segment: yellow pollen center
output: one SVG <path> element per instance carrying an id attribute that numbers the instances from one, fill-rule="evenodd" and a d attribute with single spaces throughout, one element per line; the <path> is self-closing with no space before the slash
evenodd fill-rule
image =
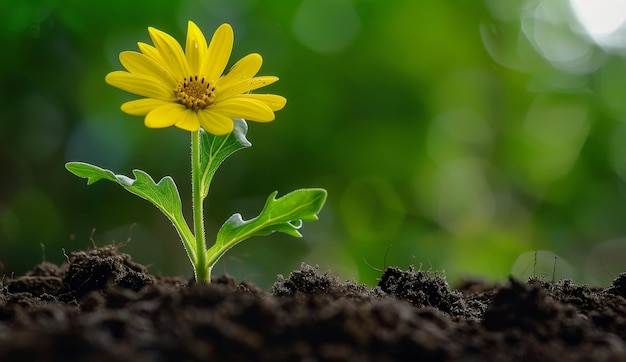
<path id="1" fill-rule="evenodd" d="M 189 109 L 196 111 L 204 109 L 214 102 L 215 96 L 215 92 L 216 88 L 214 82 L 205 80 L 204 77 L 199 77 L 197 74 L 184 79 L 178 83 L 175 93 L 178 101 Z"/>

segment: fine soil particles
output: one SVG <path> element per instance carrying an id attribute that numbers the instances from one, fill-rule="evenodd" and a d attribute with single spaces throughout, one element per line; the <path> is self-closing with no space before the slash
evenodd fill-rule
<path id="1" fill-rule="evenodd" d="M 145 266 L 135 263 L 114 245 L 71 253 L 66 263 L 59 265 L 44 262 L 22 276 L 4 276 L 0 284 L 0 361 L 395 361 L 626 361 L 626 273 L 618 275 L 606 289 L 576 285 L 568 280 L 553 282 L 532 278 L 527 281 L 511 279 L 500 285 L 490 285 L 476 281 L 464 282 L 453 290 L 438 273 L 390 267 L 383 271 L 378 285 L 373 288 L 351 282 L 342 282 L 335 276 L 304 264 L 287 277 L 279 275 L 269 292 L 248 283 L 237 283 L 231 276 L 214 277 L 211 284 L 198 284 L 192 280 L 151 276 Z"/>

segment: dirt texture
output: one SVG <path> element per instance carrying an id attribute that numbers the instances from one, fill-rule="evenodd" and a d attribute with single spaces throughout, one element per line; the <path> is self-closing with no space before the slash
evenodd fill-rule
<path id="1" fill-rule="evenodd" d="M 527 282 L 511 279 L 504 285 L 488 285 L 478 282 L 465 282 L 453 291 L 437 273 L 389 268 L 382 273 L 379 284 L 372 289 L 352 282 L 340 282 L 337 277 L 304 264 L 286 278 L 279 275 L 270 292 L 226 276 L 214 278 L 212 284 L 197 284 L 189 280 L 157 277 L 112 246 L 71 253 L 63 266 L 43 262 L 22 277 L 5 276 L 0 284 L 0 361 L 394 361 L 626 361 L 626 273 L 619 275 L 607 289 L 575 285 L 570 281 L 548 282 L 533 278 Z"/>

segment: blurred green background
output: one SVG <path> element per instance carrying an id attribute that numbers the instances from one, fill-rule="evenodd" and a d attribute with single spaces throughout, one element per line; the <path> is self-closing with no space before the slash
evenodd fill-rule
<path id="1" fill-rule="evenodd" d="M 189 216 L 189 133 L 175 128 L 153 130 L 143 127 L 143 118 L 126 115 L 118 109 L 123 101 L 136 98 L 105 84 L 104 77 L 109 71 L 122 69 L 117 58 L 120 51 L 137 49 L 136 41 L 149 42 L 148 25 L 161 29 L 184 43 L 187 20 L 194 20 L 208 37 L 223 21 L 232 24 L 236 36 L 231 64 L 248 53 L 259 52 L 265 59 L 260 75 L 278 75 L 281 80 L 263 91 L 284 95 L 289 101 L 272 124 L 251 123 L 248 137 L 255 146 L 231 156 L 217 174 L 206 208 L 208 241 L 231 214 L 241 212 L 246 219 L 257 215 L 269 193 L 277 189 L 281 195 L 300 187 L 326 187 L 330 197 L 317 222 L 303 225 L 303 240 L 277 234 L 244 242 L 230 251 L 216 266 L 214 274 L 229 273 L 267 288 L 279 273 L 287 274 L 303 261 L 373 286 L 382 268 L 389 265 L 442 271 L 452 284 L 464 276 L 503 280 L 510 274 L 526 278 L 531 272 L 551 279 L 556 256 L 556 278 L 572 278 L 575 282 L 605 285 L 626 266 L 626 184 L 626 39 L 623 23 L 626 12 L 618 2 L 527 0 L 297 0 L 60 1 L 0 0 L 0 85 L 0 261 L 3 274 L 22 273 L 44 259 L 60 264 L 66 251 L 131 240 L 122 250 L 157 274 L 191 277 L 192 271 L 172 225 L 154 206 L 105 181 L 89 187 L 64 169 L 65 161 L 85 161 L 126 174 L 139 167 L 157 179 L 170 174 L 177 182 Z"/>

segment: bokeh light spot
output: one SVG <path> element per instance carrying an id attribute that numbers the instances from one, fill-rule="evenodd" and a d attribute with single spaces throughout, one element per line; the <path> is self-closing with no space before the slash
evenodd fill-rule
<path id="1" fill-rule="evenodd" d="M 586 139 L 590 128 L 588 105 L 580 99 L 561 99 L 539 96 L 533 103 L 526 116 L 523 126 L 524 133 L 520 135 L 525 151 L 524 163 L 530 179 L 537 184 L 546 186 L 550 183 L 567 175 L 573 166 Z"/>
<path id="2" fill-rule="evenodd" d="M 511 275 L 522 280 L 527 280 L 531 277 L 536 277 L 544 280 L 548 280 L 577 279 L 577 275 L 573 266 L 568 261 L 549 250 L 539 250 L 522 253 L 514 263 L 511 269 Z"/>
<path id="3" fill-rule="evenodd" d="M 617 274 L 624 271 L 624 255 L 626 255 L 626 238 L 620 238 L 612 239 L 601 242 L 594 246 L 587 255 L 585 262 L 584 274 L 585 282 L 594 285 L 608 286 Z"/>
<path id="4" fill-rule="evenodd" d="M 439 224 L 457 235 L 479 232 L 489 225 L 495 212 L 495 199 L 486 178 L 484 166 L 480 160 L 474 157 L 460 157 L 448 162 L 434 172 L 434 183 L 432 193 L 432 213 Z"/>
<path id="5" fill-rule="evenodd" d="M 595 69 L 598 65 L 592 62 L 594 53 L 592 45 L 573 31 L 570 24 L 571 18 L 569 10 L 566 3 L 555 1 L 539 1 L 536 5 L 530 6 L 522 18 L 522 29 L 526 37 L 536 50 L 540 54 L 555 67 L 572 73 L 586 73 Z"/>
<path id="6" fill-rule="evenodd" d="M 597 44 L 611 48 L 624 47 L 626 46 L 624 23 L 626 19 L 626 3 L 622 0 L 570 0 L 571 6 L 577 18 L 587 33 Z"/>
<path id="7" fill-rule="evenodd" d="M 474 112 L 468 109 L 461 109 L 459 110 L 453 110 L 439 115 L 432 121 L 429 129 L 427 142 L 429 155 L 433 160 L 439 164 L 444 164 L 449 161 L 475 153 L 481 150 L 486 150 L 491 148 L 493 141 L 493 134 L 490 125 L 482 118 Z"/>

